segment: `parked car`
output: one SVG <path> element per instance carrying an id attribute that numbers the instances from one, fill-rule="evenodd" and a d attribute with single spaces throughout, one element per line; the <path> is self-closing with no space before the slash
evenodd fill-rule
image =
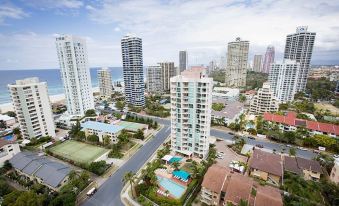
<path id="1" fill-rule="evenodd" d="M 264 148 L 265 147 L 261 144 L 256 144 L 256 147 L 260 148 Z"/>
<path id="2" fill-rule="evenodd" d="M 251 136 L 248 136 L 248 139 L 250 139 L 254 140 L 255 138 Z"/>
<path id="3" fill-rule="evenodd" d="M 222 152 L 216 152 L 220 155 L 224 155 L 224 152 L 220 151 Z"/>
<path id="4" fill-rule="evenodd" d="M 339 154 L 334 154 L 333 157 L 335 158 L 339 158 Z"/>
<path id="5" fill-rule="evenodd" d="M 300 146 L 297 148 L 303 151 L 308 151 L 308 149 Z"/>
<path id="6" fill-rule="evenodd" d="M 231 132 L 227 132 L 229 133 L 228 134 L 233 135 L 235 134 Z"/>

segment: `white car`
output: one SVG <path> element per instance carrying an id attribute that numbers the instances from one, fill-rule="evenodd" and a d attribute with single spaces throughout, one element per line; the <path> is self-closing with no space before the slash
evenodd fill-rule
<path id="1" fill-rule="evenodd" d="M 333 157 L 335 158 L 339 158 L 339 154 L 334 154 Z"/>
<path id="2" fill-rule="evenodd" d="M 300 147 L 297 148 L 303 151 L 308 151 L 308 149 L 303 147 L 298 146 Z"/>

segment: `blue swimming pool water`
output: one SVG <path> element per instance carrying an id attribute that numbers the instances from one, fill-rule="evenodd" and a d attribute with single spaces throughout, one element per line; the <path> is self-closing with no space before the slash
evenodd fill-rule
<path id="1" fill-rule="evenodd" d="M 1 138 L 4 139 L 8 141 L 12 141 L 13 139 L 13 135 L 11 134 L 9 135 L 7 135 Z"/>
<path id="2" fill-rule="evenodd" d="M 169 161 L 170 163 L 179 162 L 184 158 L 180 157 L 172 157 Z"/>
<path id="3" fill-rule="evenodd" d="M 178 184 L 167 178 L 162 177 L 158 176 L 157 176 L 159 183 L 162 187 L 169 191 L 169 193 L 173 196 L 178 199 L 179 198 L 182 196 L 186 189 L 187 188 L 183 186 Z"/>

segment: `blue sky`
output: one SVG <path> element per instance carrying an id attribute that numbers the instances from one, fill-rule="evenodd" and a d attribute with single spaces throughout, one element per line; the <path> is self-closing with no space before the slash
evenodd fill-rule
<path id="1" fill-rule="evenodd" d="M 54 42 L 55 36 L 62 33 L 78 35 L 87 39 L 90 67 L 105 66 L 121 66 L 120 38 L 127 33 L 133 33 L 143 38 L 144 60 L 144 66 L 155 64 L 160 61 L 173 61 L 177 64 L 179 50 L 187 49 L 189 53 L 189 64 L 206 64 L 213 59 L 219 61 L 222 56 L 226 56 L 227 42 L 232 41 L 238 36 L 250 41 L 250 61 L 254 54 L 264 54 L 267 45 L 271 44 L 275 46 L 278 61 L 281 60 L 286 35 L 294 32 L 296 27 L 302 25 L 308 25 L 310 31 L 317 32 L 312 64 L 339 64 L 339 1 L 301 0 L 284 0 L 280 1 L 270 0 L 243 1 L 239 0 L 128 0 L 119 1 L 115 0 L 93 0 L 89 1 L 69 0 L 0 0 L 0 69 L 37 69 L 58 68 L 58 64 Z"/>

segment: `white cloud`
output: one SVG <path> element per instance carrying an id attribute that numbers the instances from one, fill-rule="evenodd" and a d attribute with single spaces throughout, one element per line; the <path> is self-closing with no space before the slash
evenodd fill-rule
<path id="1" fill-rule="evenodd" d="M 339 50 L 339 33 L 337 21 L 339 17 L 339 1 L 321 1 L 315 0 L 293 1 L 289 0 L 283 1 L 267 0 L 259 1 L 217 0 L 213 1 L 199 0 L 186 1 L 174 0 L 165 1 L 147 0 L 132 0 L 130 1 L 106 1 L 98 6 L 94 6 L 89 10 L 91 19 L 101 24 L 115 24 L 124 32 L 133 32 L 143 38 L 144 50 L 144 60 L 147 65 L 165 59 L 177 61 L 177 52 L 181 49 L 188 49 L 190 54 L 190 62 L 195 63 L 205 63 L 213 56 L 225 55 L 227 42 L 232 41 L 238 36 L 250 41 L 250 47 L 251 55 L 264 52 L 268 44 L 273 44 L 276 48 L 278 54 L 282 52 L 286 35 L 295 31 L 295 27 L 301 25 L 308 25 L 310 31 L 317 32 L 314 61 L 320 60 L 321 56 L 316 54 L 324 50 Z M 332 55 L 332 60 L 337 58 Z"/>
<path id="2" fill-rule="evenodd" d="M 10 5 L 0 5 L 0 25 L 5 24 L 5 19 L 11 19 L 9 18 L 16 19 L 21 19 L 29 15 L 26 13 L 20 8 Z"/>

